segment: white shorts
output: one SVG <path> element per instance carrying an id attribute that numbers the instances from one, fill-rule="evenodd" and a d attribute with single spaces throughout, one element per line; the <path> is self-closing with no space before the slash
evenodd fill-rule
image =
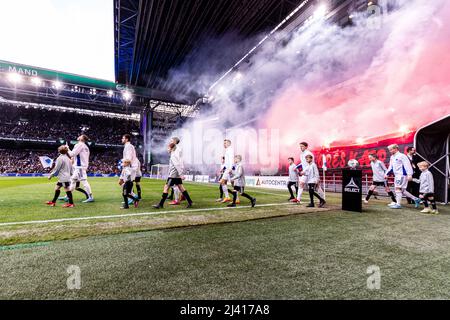
<path id="1" fill-rule="evenodd" d="M 304 176 L 300 176 L 299 179 L 300 183 L 305 183 L 306 185 L 307 179 L 306 175 L 302 175 Z"/>
<path id="2" fill-rule="evenodd" d="M 83 181 L 87 180 L 87 176 L 86 169 L 82 168 L 75 168 L 74 172 L 71 178 L 72 181 L 75 182 Z"/>
<path id="3" fill-rule="evenodd" d="M 408 181 L 407 176 L 395 176 L 394 179 L 394 184 L 395 188 L 407 189 Z"/>
<path id="4" fill-rule="evenodd" d="M 229 182 L 231 180 L 230 173 L 228 172 L 224 172 L 222 175 L 221 180 L 225 180 Z"/>
<path id="5" fill-rule="evenodd" d="M 134 167 L 135 173 L 135 177 L 140 178 L 138 177 L 142 177 L 141 167 L 140 169 L 140 167 L 136 167 L 135 169 Z"/>

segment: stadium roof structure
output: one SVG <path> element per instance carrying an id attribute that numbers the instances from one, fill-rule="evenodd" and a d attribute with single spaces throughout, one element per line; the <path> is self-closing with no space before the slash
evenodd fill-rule
<path id="1" fill-rule="evenodd" d="M 182 96 L 189 100 L 199 98 L 198 92 L 191 92 L 184 83 L 165 81 L 170 71 L 189 61 L 209 41 L 219 40 L 233 33 L 241 39 L 253 39 L 236 49 L 236 61 L 243 57 L 266 35 L 276 28 L 289 32 L 307 20 L 317 7 L 324 6 L 328 8 L 328 17 L 332 17 L 342 26 L 349 23 L 349 12 L 368 7 L 367 0 L 176 0 L 166 1 L 114 0 L 115 32 L 115 76 L 118 83 L 157 90 Z M 223 73 L 234 64 L 224 67 Z"/>
<path id="2" fill-rule="evenodd" d="M 248 38 L 270 29 L 278 24 L 304 0 L 181 0 L 163 1 L 115 0 L 115 57 L 116 79 L 119 83 L 135 86 L 139 86 L 166 91 L 184 91 L 179 87 L 172 88 L 164 81 L 170 69 L 180 65 L 188 55 L 193 53 L 204 39 L 219 38 L 233 32 L 244 38 Z M 242 56 L 255 44 L 249 44 L 250 48 L 242 48 Z"/>

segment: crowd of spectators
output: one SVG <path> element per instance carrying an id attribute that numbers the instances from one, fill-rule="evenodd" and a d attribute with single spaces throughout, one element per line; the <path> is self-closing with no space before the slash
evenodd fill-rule
<path id="1" fill-rule="evenodd" d="M 50 169 L 44 169 L 39 159 L 39 156 L 47 156 L 55 160 L 58 156 L 56 151 L 44 150 L 28 150 L 6 149 L 0 149 L 0 174 L 13 173 L 48 173 Z M 90 162 L 88 173 L 99 174 L 118 174 L 119 172 L 118 165 L 122 155 L 122 150 L 115 151 L 91 151 Z M 141 163 L 143 163 L 142 159 L 140 156 Z M 143 174 L 145 171 L 143 167 Z"/>
<path id="2" fill-rule="evenodd" d="M 75 140 L 81 133 L 86 133 L 93 143 L 112 144 L 120 144 L 121 136 L 125 133 L 139 132 L 139 122 L 131 120 L 88 115 L 71 112 L 66 112 L 44 109 L 36 109 L 33 107 L 19 106 L 3 103 L 0 106 L 1 110 L 0 115 L 0 138 L 21 138 L 51 140 L 56 140 L 63 139 L 67 141 Z"/>

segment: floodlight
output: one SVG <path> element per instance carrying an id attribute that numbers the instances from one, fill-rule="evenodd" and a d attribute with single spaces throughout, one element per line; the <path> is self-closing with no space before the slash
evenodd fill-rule
<path id="1" fill-rule="evenodd" d="M 20 74 L 13 72 L 12 72 L 8 74 L 8 78 L 11 82 L 15 83 L 19 83 L 22 82 L 23 78 Z"/>

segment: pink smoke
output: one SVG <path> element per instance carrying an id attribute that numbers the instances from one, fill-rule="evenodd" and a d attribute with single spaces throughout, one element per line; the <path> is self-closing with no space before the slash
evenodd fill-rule
<path id="1" fill-rule="evenodd" d="M 259 126 L 280 129 L 281 147 L 285 146 L 287 155 L 301 140 L 306 140 L 314 147 L 319 147 L 335 141 L 366 138 L 396 132 L 402 127 L 413 130 L 450 113 L 450 4 L 447 0 L 426 11 L 422 10 L 427 4 L 423 1 L 415 1 L 424 7 L 415 7 L 407 18 L 393 15 L 385 22 L 388 32 L 380 29 L 380 33 L 386 32 L 386 36 L 374 52 L 363 71 L 353 75 L 340 85 L 332 85 L 324 74 L 321 89 L 312 89 L 306 81 L 295 81 L 285 86 L 278 94 Z M 360 59 L 369 59 L 366 55 L 359 56 L 356 52 L 354 65 L 359 67 L 364 64 Z M 345 49 L 341 51 L 336 50 L 337 54 L 347 55 L 349 51 Z M 343 73 L 352 74 L 351 70 L 347 69 Z"/>

